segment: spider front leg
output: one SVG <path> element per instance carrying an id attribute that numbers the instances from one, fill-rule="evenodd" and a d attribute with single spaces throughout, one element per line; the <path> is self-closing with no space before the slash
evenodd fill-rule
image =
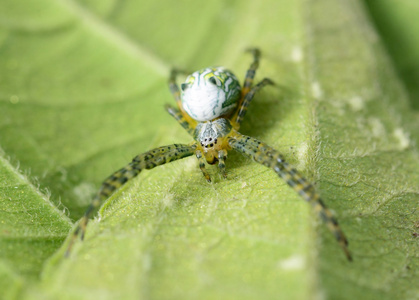
<path id="1" fill-rule="evenodd" d="M 311 204 L 315 210 L 321 217 L 335 237 L 343 250 L 348 260 L 351 261 L 352 257 L 348 249 L 348 242 L 336 219 L 320 198 L 320 197 L 313 185 L 309 182 L 294 168 L 288 164 L 280 153 L 266 144 L 255 139 L 236 132 L 229 138 L 228 142 L 231 147 L 236 150 L 251 158 L 255 161 L 263 165 L 272 169 L 291 187 L 305 200 Z"/>
<path id="2" fill-rule="evenodd" d="M 110 197 L 115 191 L 131 179 L 138 175 L 143 169 L 151 169 L 158 166 L 183 158 L 193 155 L 196 149 L 196 144 L 189 145 L 177 144 L 159 147 L 137 156 L 126 166 L 115 172 L 103 182 L 97 194 L 83 216 L 80 220 L 78 225 L 73 233 L 66 251 L 66 256 L 68 256 L 76 239 L 80 235 L 82 240 L 83 240 L 88 222 L 95 210 L 101 205 L 103 201 Z"/>

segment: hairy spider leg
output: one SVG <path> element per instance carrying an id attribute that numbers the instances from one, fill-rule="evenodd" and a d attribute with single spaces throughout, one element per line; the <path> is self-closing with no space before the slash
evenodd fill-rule
<path id="1" fill-rule="evenodd" d="M 250 48 L 245 51 L 252 53 L 253 57 L 253 61 L 247 71 L 246 74 L 241 92 L 241 98 L 235 111 L 230 118 L 231 122 L 236 124 L 236 120 L 241 107 L 244 100 L 245 95 L 249 92 L 252 85 L 253 85 L 253 81 L 257 70 L 259 66 L 259 61 L 261 54 L 260 50 L 257 48 Z M 236 128 L 237 130 L 240 128 Z"/>
<path id="2" fill-rule="evenodd" d="M 168 105 L 165 105 L 165 108 L 171 116 L 173 116 L 180 125 L 192 136 L 194 136 L 194 129 L 191 125 L 185 118 L 185 115 L 180 111 L 170 105 L 166 104 Z"/>
<path id="3" fill-rule="evenodd" d="M 227 157 L 227 150 L 223 149 L 218 151 L 218 165 L 221 175 L 225 178 L 227 178 L 226 171 L 225 160 Z"/>
<path id="4" fill-rule="evenodd" d="M 246 76 L 243 85 L 242 93 L 243 91 L 245 95 L 248 91 L 249 91 L 251 86 L 252 86 L 254 77 L 257 69 L 258 69 L 259 65 L 259 61 L 261 54 L 260 50 L 257 48 L 250 48 L 245 51 L 252 53 L 253 57 L 253 61 L 246 73 Z"/>
<path id="5" fill-rule="evenodd" d="M 245 94 L 243 99 L 244 99 L 237 112 L 237 116 L 235 120 L 235 129 L 238 129 L 240 126 L 240 124 L 244 118 L 245 115 L 248 107 L 253 98 L 255 93 L 267 85 L 275 85 L 273 81 L 268 78 L 264 78 L 261 82 L 254 86 Z"/>
<path id="6" fill-rule="evenodd" d="M 265 78 L 255 86 L 252 88 L 254 78 L 257 70 L 259 66 L 259 61 L 261 54 L 260 50 L 256 48 L 251 48 L 246 50 L 246 52 L 251 52 L 253 55 L 253 61 L 247 71 L 241 92 L 241 98 L 238 104 L 236 111 L 231 115 L 230 119 L 234 128 L 238 130 L 246 112 L 248 106 L 253 98 L 254 94 L 263 87 L 267 85 L 274 85 L 273 81 L 267 78 Z"/>
<path id="7" fill-rule="evenodd" d="M 97 194 L 87 209 L 84 215 L 80 220 L 71 238 L 66 251 L 66 256 L 68 256 L 75 241 L 80 234 L 82 240 L 83 240 L 87 224 L 93 212 L 101 205 L 103 201 L 110 197 L 115 191 L 131 179 L 138 175 L 143 169 L 151 169 L 158 166 L 177 160 L 193 155 L 196 149 L 196 144 L 189 145 L 179 144 L 170 145 L 159 147 L 134 157 L 132 161 L 126 166 L 115 172 L 106 179 L 102 184 Z"/>
<path id="8" fill-rule="evenodd" d="M 205 160 L 204 158 L 201 150 L 196 150 L 196 152 L 195 153 L 198 160 L 200 169 L 201 169 L 202 173 L 207 181 L 207 182 L 211 182 L 211 179 L 209 174 L 205 167 Z"/>
<path id="9" fill-rule="evenodd" d="M 185 120 L 190 126 L 190 127 L 195 128 L 197 124 L 197 121 L 195 120 L 186 113 L 184 109 L 182 104 L 180 91 L 178 86 L 176 82 L 176 78 L 178 74 L 182 74 L 187 73 L 181 70 L 176 69 L 172 69 L 170 75 L 168 83 L 169 84 L 169 88 L 171 93 L 174 98 L 178 108 L 181 114 Z M 174 115 L 171 112 L 172 116 Z"/>
<path id="10" fill-rule="evenodd" d="M 348 242 L 336 219 L 323 202 L 312 184 L 306 179 L 294 168 L 285 161 L 283 156 L 277 151 L 266 144 L 251 137 L 245 136 L 237 132 L 230 136 L 228 141 L 230 146 L 237 151 L 251 158 L 255 161 L 263 165 L 272 169 L 291 187 L 305 200 L 311 204 L 316 212 L 319 214 L 340 245 L 349 261 L 351 261 L 352 257 L 348 249 Z"/>

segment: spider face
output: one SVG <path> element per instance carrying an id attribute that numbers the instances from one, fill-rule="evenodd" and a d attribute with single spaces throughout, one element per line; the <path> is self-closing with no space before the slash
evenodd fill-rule
<path id="1" fill-rule="evenodd" d="M 240 98 L 241 88 L 237 78 L 233 73 L 221 67 L 208 68 L 197 71 L 188 76 L 185 83 L 181 84 L 181 93 L 182 105 L 185 111 L 194 119 L 201 122 L 211 120 L 230 113 L 236 108 Z"/>
<path id="2" fill-rule="evenodd" d="M 232 126 L 229 120 L 222 118 L 220 118 L 213 121 L 203 122 L 198 124 L 195 130 L 194 139 L 199 142 L 207 163 L 212 164 L 216 163 L 218 160 L 217 156 L 219 151 L 223 149 L 228 148 L 225 137 L 232 132 Z"/>

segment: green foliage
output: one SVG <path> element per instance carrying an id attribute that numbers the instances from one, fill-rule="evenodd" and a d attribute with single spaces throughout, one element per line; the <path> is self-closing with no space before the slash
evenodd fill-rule
<path id="1" fill-rule="evenodd" d="M 417 299 L 419 272 L 418 226 L 419 172 L 417 113 L 411 109 L 402 82 L 406 77 L 395 74 L 392 63 L 359 2 L 347 0 L 255 1 L 191 1 L 3 0 L 0 6 L 0 146 L 3 151 L 0 158 L 0 299 L 310 299 L 324 296 L 329 299 Z M 241 79 L 252 58 L 242 50 L 250 46 L 260 47 L 263 54 L 257 80 L 268 77 L 278 83 L 278 87 L 268 87 L 254 99 L 240 132 L 261 139 L 284 153 L 288 160 L 315 182 L 328 206 L 334 210 L 350 241 L 354 262 L 347 262 L 337 243 L 306 204 L 271 171 L 231 152 L 227 161 L 228 180 L 223 180 L 215 168 L 209 168 L 214 182 L 208 185 L 192 157 L 143 173 L 111 197 L 88 227 L 85 241 L 76 243 L 70 257 L 65 260 L 63 242 L 74 222 L 80 217 L 102 180 L 137 154 L 157 146 L 174 143 L 187 143 L 192 140 L 163 109 L 164 104 L 173 102 L 165 81 L 172 65 L 192 70 L 213 65 L 225 65 Z M 394 17 L 399 12 L 388 9 L 384 12 Z M 411 20 L 403 28 L 418 26 Z M 409 55 L 411 61 L 418 65 L 414 55 Z"/>
<path id="2" fill-rule="evenodd" d="M 419 87 L 417 83 L 419 80 L 419 22 L 415 19 L 419 10 L 419 2 L 412 0 L 395 1 L 389 0 L 376 1 L 372 0 L 366 0 L 367 7 L 370 11 L 371 16 L 382 39 L 392 59 L 400 77 L 403 81 L 410 95 L 410 99 L 411 105 L 414 109 L 419 110 Z"/>

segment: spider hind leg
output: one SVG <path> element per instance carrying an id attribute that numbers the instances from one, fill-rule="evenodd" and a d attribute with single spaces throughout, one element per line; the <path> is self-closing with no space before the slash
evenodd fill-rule
<path id="1" fill-rule="evenodd" d="M 261 54 L 260 50 L 256 48 L 250 48 L 246 51 L 253 54 L 253 61 L 247 71 L 241 92 L 241 98 L 238 104 L 236 111 L 231 115 L 230 119 L 234 128 L 237 130 L 240 128 L 240 124 L 244 118 L 248 106 L 252 100 L 255 93 L 267 85 L 274 85 L 273 81 L 267 78 L 265 78 L 260 82 L 254 86 L 253 85 L 254 78 L 257 70 L 259 66 L 259 62 Z"/>
<path id="2" fill-rule="evenodd" d="M 191 128 L 195 128 L 197 122 L 187 114 L 183 108 L 180 90 L 176 82 L 176 78 L 178 74 L 185 74 L 186 72 L 182 70 L 176 69 L 172 69 L 170 75 L 168 82 L 169 88 L 170 91 L 177 105 L 179 111 L 178 113 L 184 118 L 182 118 Z M 175 111 L 173 110 L 172 112 L 166 107 L 170 114 L 175 117 L 175 118 L 179 123 L 179 119 L 176 115 Z M 180 124 L 185 128 L 186 129 L 184 125 Z M 187 128 L 188 132 L 190 131 Z"/>

